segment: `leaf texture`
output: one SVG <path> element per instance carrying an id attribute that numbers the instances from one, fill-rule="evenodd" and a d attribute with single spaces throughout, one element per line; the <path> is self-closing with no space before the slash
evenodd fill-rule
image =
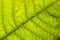
<path id="1" fill-rule="evenodd" d="M 58 38 L 60 35 L 60 0 L 0 0 L 0 40 L 58 40 Z"/>

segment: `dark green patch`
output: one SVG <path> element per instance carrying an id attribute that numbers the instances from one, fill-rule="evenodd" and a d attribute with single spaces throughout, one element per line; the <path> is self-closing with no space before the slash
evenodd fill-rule
<path id="1" fill-rule="evenodd" d="M 60 36 L 59 37 L 58 35 L 57 40 L 60 40 Z"/>

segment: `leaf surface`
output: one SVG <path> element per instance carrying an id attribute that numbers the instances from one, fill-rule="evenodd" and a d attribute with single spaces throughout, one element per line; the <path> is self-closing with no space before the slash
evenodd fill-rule
<path id="1" fill-rule="evenodd" d="M 57 39 L 60 35 L 60 0 L 0 0 L 0 40 L 57 40 Z"/>

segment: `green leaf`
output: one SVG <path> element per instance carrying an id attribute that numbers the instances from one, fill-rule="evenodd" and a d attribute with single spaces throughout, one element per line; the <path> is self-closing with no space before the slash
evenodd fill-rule
<path id="1" fill-rule="evenodd" d="M 0 0 L 0 40 L 60 40 L 59 37 L 60 39 L 60 0 Z"/>

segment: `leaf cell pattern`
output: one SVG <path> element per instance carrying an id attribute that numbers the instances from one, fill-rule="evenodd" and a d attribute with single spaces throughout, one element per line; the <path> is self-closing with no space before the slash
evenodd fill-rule
<path id="1" fill-rule="evenodd" d="M 58 38 L 60 35 L 60 0 L 0 0 L 0 40 L 57 40 L 60 38 Z"/>

